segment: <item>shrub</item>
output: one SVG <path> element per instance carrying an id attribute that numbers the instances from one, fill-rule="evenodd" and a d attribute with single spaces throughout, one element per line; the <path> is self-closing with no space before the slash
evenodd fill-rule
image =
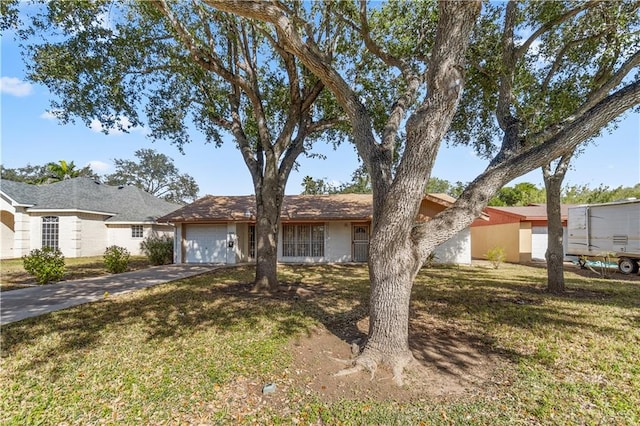
<path id="1" fill-rule="evenodd" d="M 496 270 L 499 268 L 500 264 L 504 262 L 506 258 L 505 250 L 501 247 L 495 247 L 491 249 L 486 253 L 487 260 L 488 259 Z"/>
<path id="2" fill-rule="evenodd" d="M 125 248 L 114 245 L 106 248 L 104 255 L 104 263 L 106 268 L 108 272 L 113 273 L 121 273 L 126 271 L 128 267 L 130 256 L 130 252 Z"/>
<path id="3" fill-rule="evenodd" d="M 63 253 L 57 248 L 45 247 L 42 249 L 34 249 L 27 255 L 22 256 L 23 264 L 24 269 L 30 274 L 34 276 L 39 284 L 44 284 L 61 280 L 65 271 L 65 263 Z"/>
<path id="4" fill-rule="evenodd" d="M 161 236 L 150 236 L 142 242 L 140 246 L 142 251 L 153 265 L 161 265 L 173 263 L 173 237 L 166 235 Z"/>

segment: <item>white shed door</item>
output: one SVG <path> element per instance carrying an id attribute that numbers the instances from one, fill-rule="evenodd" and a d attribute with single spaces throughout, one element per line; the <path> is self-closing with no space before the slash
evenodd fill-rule
<path id="1" fill-rule="evenodd" d="M 185 235 L 185 263 L 226 263 L 227 255 L 227 229 L 226 225 L 187 225 Z"/>
<path id="2" fill-rule="evenodd" d="M 546 252 L 548 245 L 548 228 L 544 227 L 534 226 L 532 229 L 532 238 L 531 242 L 532 246 L 532 260 L 540 260 L 544 261 Z"/>

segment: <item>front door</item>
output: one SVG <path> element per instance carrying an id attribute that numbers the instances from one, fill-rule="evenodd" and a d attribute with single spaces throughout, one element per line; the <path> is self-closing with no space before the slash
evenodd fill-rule
<path id="1" fill-rule="evenodd" d="M 355 262 L 368 262 L 369 229 L 369 225 L 354 225 L 352 229 L 352 260 Z"/>

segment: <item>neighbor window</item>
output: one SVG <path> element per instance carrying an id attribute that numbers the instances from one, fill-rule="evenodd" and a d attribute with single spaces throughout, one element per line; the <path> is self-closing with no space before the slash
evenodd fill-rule
<path id="1" fill-rule="evenodd" d="M 320 257 L 324 256 L 324 225 L 316 225 L 306 224 L 304 225 L 283 225 L 282 230 L 282 243 L 283 257 Z"/>
<path id="2" fill-rule="evenodd" d="M 59 218 L 52 216 L 47 216 L 42 218 L 42 247 L 50 247 L 56 250 L 59 246 Z"/>
<path id="3" fill-rule="evenodd" d="M 142 225 L 132 225 L 131 228 L 132 235 L 131 233 L 132 238 L 143 238 L 144 234 Z"/>

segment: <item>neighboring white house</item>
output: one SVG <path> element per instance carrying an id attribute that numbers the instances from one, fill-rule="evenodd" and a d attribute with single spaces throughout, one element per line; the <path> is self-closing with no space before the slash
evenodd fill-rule
<path id="1" fill-rule="evenodd" d="M 333 195 L 311 195 L 285 196 L 281 214 L 281 223 L 278 240 L 278 262 L 290 263 L 367 262 L 372 213 L 372 196 L 368 194 L 337 194 Z M 205 196 L 157 220 L 175 224 L 174 263 L 223 263 L 230 264 L 253 261 L 256 255 L 255 196 Z M 468 227 L 436 249 L 436 261 L 442 263 L 471 264 L 470 232 Z M 425 221 L 452 204 L 454 199 L 444 194 L 428 194 L 422 202 L 416 221 Z"/>
<path id="2" fill-rule="evenodd" d="M 102 255 L 108 246 L 115 245 L 127 248 L 133 254 L 140 254 L 140 243 L 150 235 L 173 234 L 174 228 L 167 224 L 158 224 L 155 219 L 181 207 L 157 198 L 136 187 L 130 186 L 109 186 L 90 178 L 74 178 L 46 185 L 34 185 L 4 180 L 0 182 L 1 224 L 0 229 L 1 259 L 18 258 L 32 250 L 48 246 L 60 248 L 66 258 Z"/>

